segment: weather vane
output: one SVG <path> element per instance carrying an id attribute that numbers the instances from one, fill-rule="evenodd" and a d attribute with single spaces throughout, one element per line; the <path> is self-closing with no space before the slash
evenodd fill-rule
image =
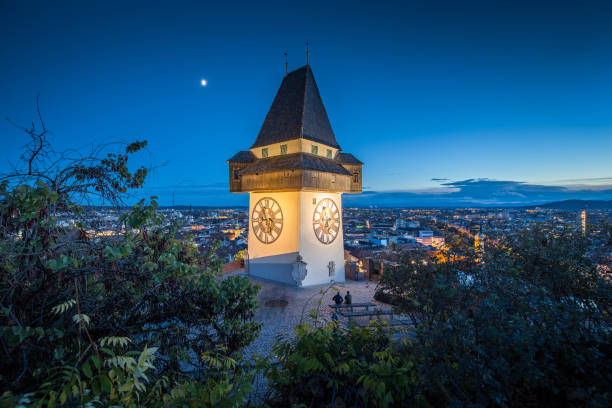
<path id="1" fill-rule="evenodd" d="M 285 50 L 284 54 L 285 58 L 285 73 L 287 76 L 288 70 L 288 54 Z"/>
<path id="2" fill-rule="evenodd" d="M 306 41 L 306 51 L 307 61 L 307 65 L 309 65 L 309 41 Z"/>

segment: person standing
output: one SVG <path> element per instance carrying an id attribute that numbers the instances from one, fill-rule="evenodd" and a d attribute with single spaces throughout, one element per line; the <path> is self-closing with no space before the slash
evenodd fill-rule
<path id="1" fill-rule="evenodd" d="M 332 298 L 336 305 L 341 305 L 343 301 L 343 299 L 341 295 L 340 295 L 338 291 L 335 296 Z"/>

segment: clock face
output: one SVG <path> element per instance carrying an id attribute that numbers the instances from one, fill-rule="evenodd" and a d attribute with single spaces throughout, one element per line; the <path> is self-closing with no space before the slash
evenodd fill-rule
<path id="1" fill-rule="evenodd" d="M 318 203 L 314 211 L 313 218 L 313 226 L 315 235 L 320 242 L 324 244 L 331 244 L 337 237 L 340 227 L 340 212 L 338 207 L 335 202 L 328 198 L 325 198 Z"/>
<path id="2" fill-rule="evenodd" d="M 251 220 L 253 231 L 258 240 L 265 244 L 269 244 L 275 241 L 280 236 L 283 225 L 283 217 L 280 205 L 273 199 L 269 197 L 264 197 L 257 202 L 253 209 Z"/>

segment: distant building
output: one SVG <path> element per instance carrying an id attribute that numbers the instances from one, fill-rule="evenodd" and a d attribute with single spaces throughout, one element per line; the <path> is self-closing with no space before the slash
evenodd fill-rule
<path id="1" fill-rule="evenodd" d="M 587 230 L 587 215 L 586 210 L 583 210 L 578 212 L 577 217 L 577 225 L 579 225 L 582 233 L 585 237 L 586 236 Z"/>
<path id="2" fill-rule="evenodd" d="M 395 220 L 394 229 L 402 229 L 407 228 L 407 224 L 406 220 L 402 219 L 403 218 L 399 218 Z"/>
<path id="3" fill-rule="evenodd" d="M 345 250 L 345 273 L 347 279 L 356 280 L 365 280 L 369 279 L 369 275 L 368 262 L 352 255 L 350 252 Z"/>
<path id="4" fill-rule="evenodd" d="M 484 234 L 480 233 L 479 233 L 474 236 L 474 247 L 477 252 L 484 252 L 485 246 L 485 238 Z"/>
<path id="5" fill-rule="evenodd" d="M 433 237 L 433 231 L 427 230 L 421 230 L 420 232 L 419 230 L 419 235 L 416 239 L 417 242 L 425 246 L 430 246 L 432 245 Z"/>
<path id="6" fill-rule="evenodd" d="M 382 246 L 387 246 L 388 244 L 388 239 L 386 238 L 375 236 L 373 236 L 369 238 L 369 241 L 375 245 Z"/>
<path id="7" fill-rule="evenodd" d="M 418 243 L 424 246 L 428 246 L 439 247 L 443 246 L 445 242 L 443 237 L 435 236 L 434 235 L 433 231 L 429 230 L 419 230 L 419 236 L 415 239 Z"/>

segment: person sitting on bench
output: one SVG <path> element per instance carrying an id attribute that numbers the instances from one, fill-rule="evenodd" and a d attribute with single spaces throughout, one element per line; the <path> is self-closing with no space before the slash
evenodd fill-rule
<path id="1" fill-rule="evenodd" d="M 341 295 L 340 295 L 338 291 L 335 296 L 332 298 L 336 305 L 341 305 L 343 301 L 343 299 Z"/>
<path id="2" fill-rule="evenodd" d="M 350 305 L 352 302 L 352 294 L 351 296 L 350 291 L 347 291 L 347 293 L 345 297 L 345 304 Z"/>

